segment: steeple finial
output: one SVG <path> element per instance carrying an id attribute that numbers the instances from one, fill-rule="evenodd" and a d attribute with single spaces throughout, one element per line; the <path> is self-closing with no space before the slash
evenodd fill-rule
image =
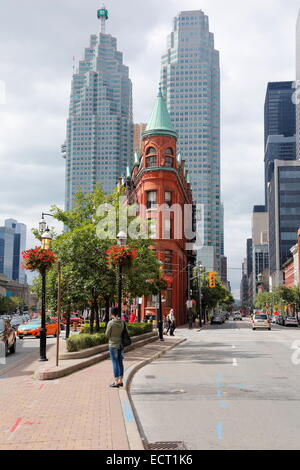
<path id="1" fill-rule="evenodd" d="M 100 18 L 101 24 L 101 33 L 105 34 L 105 27 L 106 21 L 108 18 L 108 11 L 103 3 L 103 6 L 97 12 L 97 16 L 99 20 Z"/>

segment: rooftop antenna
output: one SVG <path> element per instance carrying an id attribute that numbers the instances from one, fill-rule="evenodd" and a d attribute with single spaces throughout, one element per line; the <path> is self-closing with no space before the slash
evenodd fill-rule
<path id="1" fill-rule="evenodd" d="M 108 18 L 108 11 L 105 6 L 104 4 L 97 12 L 97 16 L 101 23 L 101 30 L 100 28 L 101 33 L 105 34 L 105 30 L 106 22 Z"/>

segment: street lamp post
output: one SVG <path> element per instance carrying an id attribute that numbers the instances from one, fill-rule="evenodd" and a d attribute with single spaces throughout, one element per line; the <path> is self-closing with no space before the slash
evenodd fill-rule
<path id="1" fill-rule="evenodd" d="M 159 295 L 158 293 L 159 300 L 158 319 L 158 325 L 159 339 L 160 341 L 164 341 L 163 334 L 163 327 L 162 308 L 162 299 L 161 290 L 159 290 Z M 164 263 L 160 260 L 158 260 L 158 262 L 160 265 L 160 270 L 162 270 L 163 264 Z"/>
<path id="2" fill-rule="evenodd" d="M 48 360 L 46 356 L 46 268 L 43 266 L 41 270 L 42 286 L 42 305 L 41 318 L 40 341 L 40 357 L 39 361 L 43 362 Z M 50 249 L 51 243 L 52 238 L 48 227 L 44 232 L 41 237 L 42 243 L 42 248 L 46 250 Z M 40 229 L 45 227 L 43 226 L 40 225 Z"/>
<path id="3" fill-rule="evenodd" d="M 119 262 L 119 273 L 118 292 L 118 303 L 119 315 L 121 318 L 122 314 L 122 275 L 123 273 L 122 264 L 123 263 Z M 119 246 L 125 246 L 126 242 L 127 239 L 126 234 L 124 231 L 120 231 L 117 236 L 117 242 Z"/>

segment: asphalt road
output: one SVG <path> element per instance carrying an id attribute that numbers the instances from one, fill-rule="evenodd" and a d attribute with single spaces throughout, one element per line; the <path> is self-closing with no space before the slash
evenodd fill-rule
<path id="1" fill-rule="evenodd" d="M 189 336 L 187 341 L 158 360 L 144 367 L 135 375 L 131 387 L 131 395 L 140 424 L 141 432 L 149 443 L 172 441 L 184 442 L 185 446 L 190 450 L 216 449 L 300 449 L 300 328 L 289 328 L 272 325 L 272 331 L 262 330 L 252 331 L 248 320 L 240 322 L 229 321 L 222 325 L 209 326 L 201 331 L 184 331 L 176 330 L 176 335 Z"/>

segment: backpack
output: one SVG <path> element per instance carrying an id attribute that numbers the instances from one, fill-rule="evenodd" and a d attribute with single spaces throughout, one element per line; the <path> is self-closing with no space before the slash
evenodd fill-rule
<path id="1" fill-rule="evenodd" d="M 122 347 L 125 347 L 131 345 L 132 342 L 127 329 L 126 324 L 124 321 L 124 326 L 121 337 L 121 341 Z"/>

